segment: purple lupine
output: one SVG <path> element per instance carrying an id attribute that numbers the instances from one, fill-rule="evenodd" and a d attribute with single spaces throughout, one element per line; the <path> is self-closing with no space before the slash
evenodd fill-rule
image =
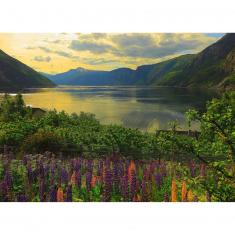
<path id="1" fill-rule="evenodd" d="M 162 184 L 162 177 L 161 173 L 157 173 L 155 176 L 155 181 L 157 188 L 160 188 Z"/>
<path id="2" fill-rule="evenodd" d="M 76 171 L 75 174 L 76 180 L 76 184 L 79 190 L 81 189 L 81 171 Z"/>
<path id="3" fill-rule="evenodd" d="M 86 186 L 88 193 L 91 189 L 91 184 L 92 176 L 93 166 L 93 162 L 92 160 L 88 160 L 87 162 L 86 181 Z"/>
<path id="4" fill-rule="evenodd" d="M 17 196 L 17 201 L 20 202 L 27 202 L 28 201 L 26 195 L 25 194 L 21 194 Z"/>
<path id="5" fill-rule="evenodd" d="M 137 185 L 136 172 L 137 171 L 133 170 L 131 172 L 130 187 L 130 191 L 131 201 L 132 201 L 136 194 L 137 189 L 136 187 Z"/>
<path id="6" fill-rule="evenodd" d="M 169 202 L 169 194 L 166 192 L 164 195 L 164 202 Z"/>
<path id="7" fill-rule="evenodd" d="M 68 173 L 66 169 L 64 168 L 62 168 L 61 171 L 61 183 L 67 185 L 68 183 Z"/>
<path id="8" fill-rule="evenodd" d="M 145 202 L 149 201 L 149 197 L 147 187 L 148 182 L 144 179 L 143 178 L 141 183 L 142 193 L 142 201 Z"/>
<path id="9" fill-rule="evenodd" d="M 40 160 L 39 163 L 39 168 L 38 166 L 39 172 L 39 176 L 42 178 L 44 178 L 45 174 L 43 162 Z"/>
<path id="10" fill-rule="evenodd" d="M 110 167 L 110 161 L 107 159 L 105 162 L 104 172 L 103 187 L 104 185 L 103 190 L 103 196 L 102 200 L 106 202 L 111 200 L 112 183 L 112 177 Z"/>
<path id="11" fill-rule="evenodd" d="M 11 170 L 7 170 L 5 173 L 4 179 L 6 183 L 8 191 L 11 191 L 13 187 L 13 180 L 12 175 L 10 171 Z"/>
<path id="12" fill-rule="evenodd" d="M 7 202 L 8 201 L 7 190 L 8 192 L 7 186 L 7 184 L 4 179 L 0 184 L 0 195 L 3 202 Z"/>
<path id="13" fill-rule="evenodd" d="M 39 183 L 39 197 L 41 202 L 45 201 L 45 184 L 44 179 L 41 179 Z"/>
<path id="14" fill-rule="evenodd" d="M 118 193 L 119 190 L 120 180 L 120 174 L 119 172 L 120 164 L 119 162 L 116 158 L 113 162 L 113 181 L 115 189 Z"/>
<path id="15" fill-rule="evenodd" d="M 66 202 L 72 202 L 72 186 L 73 185 L 69 184 L 66 189 Z"/>
<path id="16" fill-rule="evenodd" d="M 121 182 L 121 194 L 123 198 L 124 201 L 128 201 L 129 190 L 128 183 L 128 177 L 129 176 L 125 175 L 123 177 L 122 175 Z"/>
<path id="17" fill-rule="evenodd" d="M 33 182 L 33 180 L 34 178 L 32 169 L 31 164 L 28 164 L 27 171 L 27 175 L 29 184 L 31 185 Z"/>
<path id="18" fill-rule="evenodd" d="M 57 186 L 56 185 L 52 185 L 50 188 L 50 199 L 49 197 L 50 202 L 56 202 L 57 200 Z"/>

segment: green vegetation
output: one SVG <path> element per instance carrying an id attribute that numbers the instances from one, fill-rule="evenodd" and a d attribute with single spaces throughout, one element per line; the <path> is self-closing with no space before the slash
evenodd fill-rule
<path id="1" fill-rule="evenodd" d="M 165 161 L 182 162 L 187 162 L 192 160 L 196 162 L 205 164 L 208 168 L 210 173 L 205 177 L 193 178 L 190 184 L 196 184 L 198 190 L 204 190 L 217 201 L 231 201 L 235 200 L 234 187 L 234 177 L 235 167 L 234 163 L 235 151 L 235 92 L 225 93 L 221 99 L 214 99 L 207 104 L 207 110 L 204 114 L 194 110 L 189 110 L 186 114 L 189 126 L 189 133 L 192 121 L 198 121 L 201 125 L 201 133 L 197 138 L 190 135 L 182 135 L 177 132 L 178 124 L 172 121 L 171 126 L 172 131 L 163 131 L 157 134 L 144 133 L 137 129 L 126 128 L 118 125 L 101 125 L 94 115 L 85 113 L 68 115 L 64 112 L 50 111 L 41 116 L 34 116 L 31 108 L 26 106 L 20 94 L 13 96 L 5 95 L 0 106 L 0 146 L 7 145 L 12 146 L 15 153 L 21 158 L 24 154 L 51 152 L 57 154 L 62 153 L 63 156 L 76 156 L 80 154 L 85 158 L 101 159 L 108 156 L 115 154 L 122 156 L 126 159 L 141 160 L 149 160 L 164 159 Z"/>

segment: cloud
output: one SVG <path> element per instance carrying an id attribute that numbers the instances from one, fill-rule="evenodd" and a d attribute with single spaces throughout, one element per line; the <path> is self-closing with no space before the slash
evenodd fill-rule
<path id="1" fill-rule="evenodd" d="M 45 57 L 41 56 L 35 56 L 33 60 L 39 62 L 50 62 L 51 61 L 51 57 L 49 56 Z"/>
<path id="2" fill-rule="evenodd" d="M 77 51 L 88 51 L 92 52 L 96 54 L 97 53 L 104 53 L 108 52 L 113 49 L 111 45 L 103 43 L 95 42 L 89 42 L 77 40 L 73 40 L 70 45 L 69 48 Z"/>
<path id="3" fill-rule="evenodd" d="M 216 40 L 216 38 L 208 35 L 200 34 L 171 34 L 137 33 L 115 34 L 99 34 L 78 34 L 78 39 L 71 42 L 69 48 L 78 51 L 88 51 L 94 54 L 102 54 L 107 53 L 112 54 L 119 57 L 130 57 L 153 58 L 159 58 L 181 53 L 188 52 L 194 52 L 199 50 L 199 49 L 207 46 Z"/>

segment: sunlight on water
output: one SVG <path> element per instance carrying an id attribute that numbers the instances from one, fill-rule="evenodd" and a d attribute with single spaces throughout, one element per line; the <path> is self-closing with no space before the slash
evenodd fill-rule
<path id="1" fill-rule="evenodd" d="M 187 124 L 184 115 L 185 112 L 190 108 L 204 109 L 206 101 L 211 98 L 217 96 L 214 92 L 208 92 L 196 90 L 191 90 L 171 88 L 167 88 L 125 87 L 80 87 L 60 86 L 62 87 L 44 89 L 30 90 L 24 96 L 26 104 L 34 107 L 38 107 L 49 110 L 50 109 L 64 110 L 69 113 L 80 113 L 80 111 L 94 113 L 101 123 L 108 124 L 114 123 L 117 124 L 122 124 L 128 127 L 139 128 L 143 130 L 152 132 L 158 129 L 167 129 L 170 121 L 177 120 L 180 124 L 182 129 L 187 129 Z M 198 129 L 196 123 L 192 128 Z"/>

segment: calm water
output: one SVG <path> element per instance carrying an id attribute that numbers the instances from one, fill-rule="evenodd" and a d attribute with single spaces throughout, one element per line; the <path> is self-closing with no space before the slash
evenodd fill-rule
<path id="1" fill-rule="evenodd" d="M 108 124 L 112 123 L 121 124 L 128 127 L 139 128 L 145 131 L 153 131 L 157 129 L 167 129 L 169 121 L 177 120 L 181 124 L 182 129 L 186 129 L 187 125 L 184 116 L 184 112 L 191 108 L 204 109 L 206 101 L 218 95 L 211 91 L 190 90 L 177 88 L 166 88 L 128 87 L 88 87 L 66 86 L 60 86 L 62 87 L 44 89 L 30 90 L 29 93 L 24 94 L 24 97 L 26 104 L 45 109 L 51 109 L 64 110 L 69 113 L 80 113 L 81 111 L 94 113 L 101 123 Z M 198 129 L 196 123 L 193 128 Z"/>

